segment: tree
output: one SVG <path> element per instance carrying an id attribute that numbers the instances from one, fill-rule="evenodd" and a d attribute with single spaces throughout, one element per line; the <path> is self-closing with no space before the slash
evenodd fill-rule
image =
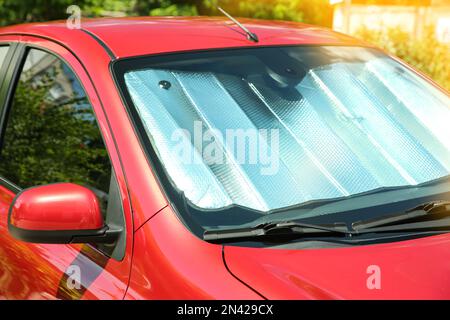
<path id="1" fill-rule="evenodd" d="M 381 47 L 392 54 L 402 59 L 427 74 L 443 87 L 450 92 L 450 50 L 448 45 L 441 43 L 437 40 L 433 27 L 428 27 L 424 36 L 419 39 L 413 39 L 411 35 L 399 28 L 391 28 L 381 31 L 375 31 L 365 28 L 361 28 L 356 34 L 356 36 L 367 42 L 371 42 Z"/>
<path id="2" fill-rule="evenodd" d="M 83 16 L 89 17 L 106 16 L 113 13 L 123 15 L 139 16 L 156 15 L 222 15 L 216 8 L 219 4 L 232 14 L 238 17 L 244 17 L 300 21 L 328 26 L 331 26 L 332 9 L 327 0 L 197 0 L 77 0 L 75 4 L 81 8 Z M 74 4 L 73 0 L 0 0 L 0 25 L 14 24 L 18 23 L 64 19 L 68 17 L 66 10 L 68 6 Z"/>
<path id="3" fill-rule="evenodd" d="M 251 0 L 223 0 L 219 2 L 222 7 L 233 15 L 239 17 L 245 17 L 263 19 L 270 19 L 294 21 L 315 24 L 329 27 L 332 23 L 332 7 L 329 3 L 329 0 L 261 0 L 257 1 Z M 207 1 L 206 10 L 211 14 L 220 14 L 217 9 L 218 0 Z"/>
<path id="4" fill-rule="evenodd" d="M 21 1 L 13 0 L 0 0 L 0 25 L 15 24 L 27 22 L 44 21 L 68 18 L 67 17 L 66 8 L 73 4 L 74 0 L 19 0 Z M 87 0 L 79 0 L 77 2 L 79 6 L 83 6 Z"/>
<path id="5" fill-rule="evenodd" d="M 135 4 L 132 11 L 138 15 L 198 15 L 207 15 L 211 12 L 211 8 L 218 0 L 135 0 Z"/>
<path id="6" fill-rule="evenodd" d="M 139 15 L 223 15 L 216 9 L 220 5 L 228 12 L 237 17 L 244 17 L 264 19 L 270 19 L 296 21 L 322 25 L 325 26 L 331 26 L 332 22 L 332 8 L 328 0 L 261 0 L 257 1 L 253 0 L 177 0 L 136 0 L 135 6 L 133 11 Z"/>

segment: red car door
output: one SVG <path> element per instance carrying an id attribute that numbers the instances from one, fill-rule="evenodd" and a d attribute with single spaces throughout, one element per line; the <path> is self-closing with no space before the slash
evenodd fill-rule
<path id="1" fill-rule="evenodd" d="M 63 47 L 51 41 L 28 36 L 0 36 L 0 55 L 2 45 L 18 44 L 12 61 L 0 74 L 4 79 L 0 94 L 0 101 L 2 113 L 2 145 L 0 156 L 0 299 L 122 299 L 128 286 L 133 239 L 131 210 L 127 195 L 127 191 L 112 133 L 108 129 L 106 117 L 88 72 L 73 54 Z M 8 233 L 7 218 L 9 207 L 15 195 L 23 189 L 31 186 L 63 181 L 86 185 L 94 190 L 102 202 L 106 221 L 113 218 L 116 223 L 122 223 L 125 230 L 124 236 L 113 246 L 38 244 L 26 243 L 15 239 Z"/>

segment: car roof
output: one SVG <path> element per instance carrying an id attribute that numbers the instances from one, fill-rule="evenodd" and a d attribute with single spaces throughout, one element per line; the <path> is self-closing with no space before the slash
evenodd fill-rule
<path id="1" fill-rule="evenodd" d="M 129 18 L 109 18 L 81 19 L 81 30 L 69 29 L 64 21 L 25 24 L 0 28 L 0 34 L 22 34 L 43 36 L 63 43 L 70 47 L 74 42 L 83 41 L 80 32 L 88 33 L 108 49 L 113 57 L 117 58 L 174 52 L 221 48 L 284 45 L 316 45 L 320 44 L 339 45 L 361 45 L 362 43 L 351 37 L 333 31 L 329 29 L 300 23 L 249 19 L 239 19 L 249 30 L 257 34 L 259 42 L 255 43 L 247 39 L 239 28 L 226 18 L 218 17 L 133 17 Z"/>

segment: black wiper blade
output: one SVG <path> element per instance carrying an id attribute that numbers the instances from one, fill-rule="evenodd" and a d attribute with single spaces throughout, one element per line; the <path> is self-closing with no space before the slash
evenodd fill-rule
<path id="1" fill-rule="evenodd" d="M 405 212 L 379 218 L 360 221 L 352 223 L 353 230 L 358 231 L 383 226 L 390 225 L 394 225 L 399 223 L 403 223 L 407 221 L 414 220 L 422 218 L 435 216 L 439 218 L 450 213 L 450 202 L 446 201 L 435 201 L 431 202 L 428 202 L 406 211 Z"/>
<path id="2" fill-rule="evenodd" d="M 249 239 L 254 240 L 259 238 L 266 239 L 270 237 L 291 236 L 296 236 L 318 234 L 332 234 L 349 235 L 354 233 L 348 229 L 345 224 L 335 224 L 334 226 L 318 225 L 294 222 L 295 221 L 286 221 L 284 222 L 278 222 L 261 224 L 254 227 L 246 228 L 223 229 L 211 230 L 206 230 L 202 238 L 206 241 L 220 241 L 229 240 L 229 241 Z"/>
<path id="3" fill-rule="evenodd" d="M 450 217 L 440 219 L 417 222 L 413 222 L 407 223 L 390 225 L 357 230 L 357 234 L 360 235 L 371 233 L 383 233 L 414 232 L 424 232 L 428 231 L 443 232 L 450 232 Z"/>

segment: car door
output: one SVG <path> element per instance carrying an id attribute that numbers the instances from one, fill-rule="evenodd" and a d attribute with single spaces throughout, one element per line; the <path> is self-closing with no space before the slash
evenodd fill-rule
<path id="1" fill-rule="evenodd" d="M 128 200 L 126 187 L 112 133 L 108 131 L 107 120 L 88 73 L 74 55 L 65 48 L 51 41 L 28 36 L 19 36 L 12 39 L 14 54 L 9 50 L 8 66 L 2 69 L 4 80 L 0 90 L 1 118 L 0 179 L 0 299 L 122 299 L 127 289 L 131 262 L 132 235 L 131 210 Z M 7 228 L 7 218 L 9 207 L 15 195 L 23 189 L 56 182 L 72 182 L 89 187 L 98 195 L 107 224 L 112 221 L 123 226 L 125 233 L 114 245 L 101 245 L 83 244 L 79 245 L 33 244 L 17 240 L 10 235 Z M 0 60 L 2 51 L 2 37 L 0 37 Z"/>

